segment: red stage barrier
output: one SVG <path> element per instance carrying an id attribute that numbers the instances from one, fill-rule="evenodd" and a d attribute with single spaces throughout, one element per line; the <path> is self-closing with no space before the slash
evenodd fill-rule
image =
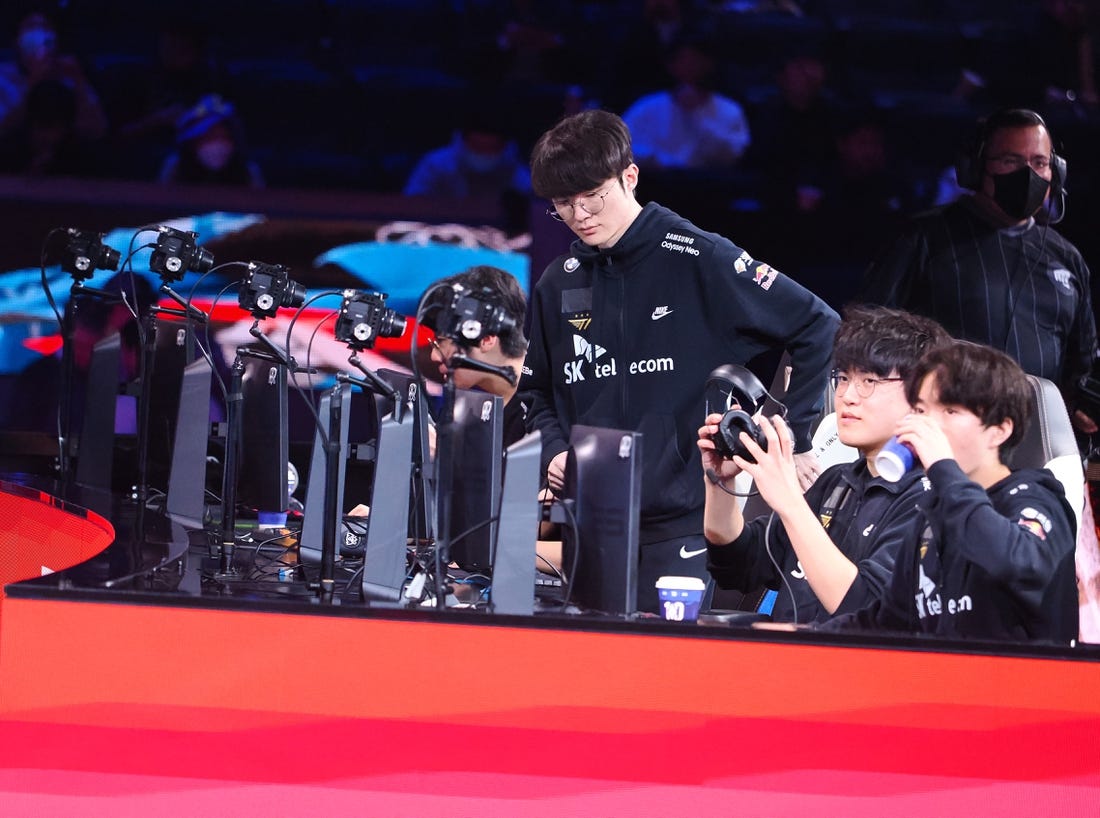
<path id="1" fill-rule="evenodd" d="M 95 513 L 72 506 L 46 493 L 0 480 L 0 516 L 5 522 L 0 532 L 0 601 L 4 597 L 3 585 L 58 571 L 80 563 L 105 549 L 115 538 L 114 528 L 109 522 Z"/>

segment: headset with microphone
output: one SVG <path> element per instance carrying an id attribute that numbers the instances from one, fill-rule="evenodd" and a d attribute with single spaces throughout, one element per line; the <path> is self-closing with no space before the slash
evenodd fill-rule
<path id="1" fill-rule="evenodd" d="M 751 371 L 739 365 L 722 365 L 713 370 L 708 377 L 704 388 L 706 415 L 722 412 L 723 416 L 718 425 L 718 432 L 712 438 L 716 450 L 721 457 L 729 459 L 737 455 L 750 462 L 756 462 L 740 440 L 740 433 L 745 432 L 766 452 L 767 440 L 764 432 L 752 417 L 761 410 L 768 396 L 767 390 Z M 736 403 L 739 408 L 730 408 Z"/>
<path id="2" fill-rule="evenodd" d="M 955 162 L 956 179 L 959 186 L 971 190 L 980 190 L 982 183 L 985 161 L 985 150 L 993 133 L 1004 128 L 1021 128 L 1041 126 L 1050 134 L 1050 130 L 1042 116 L 1028 109 L 1012 108 L 998 111 L 980 122 L 977 131 L 968 148 L 958 155 Z M 1067 161 L 1053 149 L 1053 134 L 1052 139 L 1050 194 L 1051 205 L 1048 223 L 1056 224 L 1064 218 L 1066 209 L 1066 187 Z"/>

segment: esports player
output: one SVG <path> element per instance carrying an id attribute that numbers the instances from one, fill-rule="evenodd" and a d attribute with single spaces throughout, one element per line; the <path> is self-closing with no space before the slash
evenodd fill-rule
<path id="1" fill-rule="evenodd" d="M 862 610 L 827 622 L 824 628 L 890 630 L 969 638 L 1070 641 L 1078 636 L 1078 606 L 1074 564 L 1076 523 L 1060 483 L 1045 469 L 1010 470 L 1002 456 L 1022 438 L 1032 408 L 1030 387 L 1019 365 L 1001 351 L 962 340 L 930 352 L 914 370 L 905 387 L 915 410 L 897 425 L 898 439 L 911 448 L 924 466 L 931 488 L 925 510 L 911 525 L 896 556 L 893 578 L 885 594 Z"/>
<path id="2" fill-rule="evenodd" d="M 438 332 L 433 346 L 432 359 L 439 365 L 441 375 L 446 373 L 445 362 L 457 353 L 499 367 L 511 367 L 518 381 L 528 344 L 523 329 L 526 313 L 526 296 L 515 277 L 502 269 L 487 265 L 480 265 L 441 280 L 442 284 L 457 284 L 473 291 L 482 291 L 501 307 L 505 315 L 512 320 L 512 325 L 499 334 L 489 334 L 469 343 L 460 338 L 440 336 L 431 314 L 425 317 L 425 325 Z M 527 406 L 523 400 L 515 399 L 517 387 L 498 375 L 465 368 L 457 368 L 451 373 L 455 386 L 462 389 L 478 389 L 500 396 L 504 402 L 504 447 L 508 446 L 524 437 Z"/>
<path id="3" fill-rule="evenodd" d="M 460 285 L 470 291 L 483 293 L 502 309 L 503 314 L 511 320 L 511 325 L 498 334 L 487 334 L 472 342 L 439 333 L 433 343 L 432 360 L 439 365 L 440 374 L 446 376 L 449 368 L 444 364 L 457 353 L 500 368 L 511 367 L 518 379 L 528 344 L 523 332 L 526 310 L 526 297 L 514 275 L 494 266 L 479 265 L 441 280 L 434 285 Z M 517 387 L 496 374 L 466 368 L 455 368 L 449 372 L 457 388 L 481 390 L 501 397 L 504 402 L 503 427 L 503 444 L 506 448 L 526 435 L 527 403 L 517 396 Z M 427 312 L 424 324 L 438 333 L 440 329 L 436 324 L 437 313 Z M 363 517 L 370 509 L 360 504 L 350 513 Z M 433 425 L 429 429 L 430 447 L 434 455 L 435 430 Z M 544 554 L 555 564 L 560 564 L 560 553 Z M 549 552 L 560 552 L 559 546 L 549 548 Z M 540 553 L 546 550 L 540 543 Z"/>
<path id="4" fill-rule="evenodd" d="M 518 380 L 527 346 L 527 340 L 523 333 L 526 308 L 526 295 L 513 275 L 499 268 L 487 265 L 478 265 L 434 283 L 433 288 L 443 285 L 459 285 L 473 291 L 481 291 L 501 308 L 503 315 L 512 320 L 512 325 L 498 334 L 487 334 L 472 342 L 439 333 L 433 343 L 431 358 L 438 365 L 441 376 L 447 377 L 448 367 L 444 364 L 458 353 L 500 368 L 511 367 Z M 524 401 L 516 398 L 516 386 L 498 375 L 473 369 L 457 368 L 450 373 L 457 388 L 481 390 L 501 397 L 504 401 L 503 444 L 505 448 L 525 436 L 527 407 Z M 438 332 L 436 311 L 429 308 L 424 318 L 424 325 Z M 433 457 L 435 449 L 435 425 L 429 427 L 429 445 Z M 366 505 L 358 505 L 350 514 L 364 517 L 370 511 Z"/>
<path id="5" fill-rule="evenodd" d="M 640 172 L 633 158 L 630 133 L 620 116 L 601 110 L 587 110 L 564 119 L 538 139 L 531 160 L 534 191 L 552 202 L 548 214 L 566 223 L 578 239 L 545 270 L 534 291 L 531 341 L 521 391 L 532 395 L 531 424 L 542 432 L 544 466 L 551 489 L 562 490 L 569 435 L 574 423 L 634 431 L 644 434 L 638 609 L 657 611 L 656 578 L 663 574 L 706 576 L 702 530 L 703 490 L 697 478 L 698 454 L 694 444 L 703 408 L 703 383 L 718 364 L 744 363 L 765 350 L 789 349 L 793 370 L 786 398 L 796 436 L 800 477 L 810 484 L 818 466 L 810 448 L 810 427 L 822 407 L 837 316 L 821 299 L 723 237 L 703 230 L 655 202 L 642 206 L 635 197 Z"/>
<path id="6" fill-rule="evenodd" d="M 917 506 L 927 487 L 921 469 L 910 469 L 897 483 L 880 477 L 874 459 L 910 409 L 903 383 L 925 352 L 949 342 L 949 335 L 934 321 L 902 311 L 878 307 L 856 306 L 846 309 L 834 345 L 834 403 L 839 441 L 860 451 L 860 459 L 828 468 L 804 496 L 794 473 L 787 426 L 780 418 L 760 421 L 768 441 L 766 453 L 753 443 L 746 446 L 757 462 L 720 457 L 712 440 L 722 415 L 712 413 L 699 431 L 699 445 L 707 478 L 703 528 L 708 542 L 708 568 L 719 587 L 748 591 L 764 586 L 779 590 L 771 616 L 777 621 L 812 622 L 865 607 L 887 588 L 897 546 L 918 515 Z M 752 475 L 755 488 L 774 511 L 746 523 L 738 499 L 723 490 L 742 469 Z"/>
<path id="7" fill-rule="evenodd" d="M 945 207 L 917 216 L 903 233 L 867 270 L 864 300 L 910 310 L 937 319 L 953 336 L 991 345 L 1014 357 L 1025 371 L 1058 384 L 1078 430 L 1088 435 L 1097 432 L 1096 421 L 1085 412 L 1079 393 L 1079 382 L 1090 370 L 1099 349 L 1092 307 L 1089 270 L 1077 249 L 1050 226 L 1065 214 L 1066 162 L 1054 152 L 1051 134 L 1041 116 L 1027 109 L 1007 109 L 993 114 L 981 124 L 973 149 L 959 160 L 956 173 L 960 185 L 973 191 Z"/>
<path id="8" fill-rule="evenodd" d="M 528 344 L 523 331 L 527 303 L 525 295 L 514 275 L 494 266 L 480 265 L 441 280 L 445 284 L 458 284 L 471 291 L 485 293 L 513 323 L 498 334 L 486 335 L 474 342 L 439 335 L 431 314 L 424 323 L 438 333 L 433 346 L 432 359 L 439 365 L 441 374 L 447 376 L 445 362 L 457 353 L 498 367 L 511 368 L 519 378 Z M 450 374 L 457 388 L 481 390 L 501 397 L 504 402 L 503 427 L 503 445 L 505 449 L 525 436 L 528 405 L 522 396 L 517 396 L 517 386 L 496 375 L 465 368 L 456 368 Z M 537 547 L 541 569 L 547 564 L 557 571 L 561 564 L 561 544 L 552 527 L 544 524 Z"/>

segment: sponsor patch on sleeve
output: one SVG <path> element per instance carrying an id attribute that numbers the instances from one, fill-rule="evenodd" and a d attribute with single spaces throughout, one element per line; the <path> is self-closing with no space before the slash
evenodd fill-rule
<path id="1" fill-rule="evenodd" d="M 754 270 L 753 277 L 753 281 L 765 291 L 769 289 L 778 275 L 778 271 L 766 264 L 757 262 Z"/>
<path id="2" fill-rule="evenodd" d="M 1020 512 L 1020 517 L 1017 521 L 1018 525 L 1030 531 L 1036 536 L 1045 541 L 1047 533 L 1050 532 L 1052 525 L 1050 519 L 1045 515 L 1032 507 L 1027 507 Z"/>

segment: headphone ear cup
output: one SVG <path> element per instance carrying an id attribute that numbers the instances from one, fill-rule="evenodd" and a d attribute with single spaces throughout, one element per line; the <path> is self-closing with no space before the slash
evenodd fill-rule
<path id="1" fill-rule="evenodd" d="M 955 164 L 956 179 L 959 186 L 969 190 L 975 191 L 980 188 L 982 180 L 982 155 L 984 148 L 984 140 L 979 135 L 971 144 L 968 149 L 957 156 Z"/>
<path id="2" fill-rule="evenodd" d="M 723 412 L 733 403 L 745 410 L 754 413 L 763 406 L 767 397 L 767 391 L 763 385 L 750 370 L 738 365 L 722 365 L 711 372 L 704 386 L 704 400 L 706 413 Z"/>
<path id="3" fill-rule="evenodd" d="M 1066 180 L 1067 168 L 1067 162 L 1060 154 L 1053 153 L 1051 163 L 1052 176 L 1051 183 L 1051 194 L 1052 198 L 1059 197 L 1064 193 Z"/>
<path id="4" fill-rule="evenodd" d="M 973 160 L 973 156 L 967 153 L 958 155 L 954 166 L 957 184 L 962 188 L 971 190 L 975 190 L 977 186 L 977 182 L 973 177 L 975 164 Z"/>
<path id="5" fill-rule="evenodd" d="M 718 434 L 713 439 L 716 451 L 724 458 L 729 459 L 736 455 L 741 457 L 750 462 L 756 462 L 741 442 L 739 438 L 741 432 L 746 432 L 763 450 L 767 452 L 767 440 L 764 433 L 748 413 L 735 409 L 726 411 L 718 425 Z"/>
<path id="6" fill-rule="evenodd" d="M 986 123 L 983 121 L 972 131 L 964 144 L 962 149 L 956 157 L 955 166 L 956 180 L 958 185 L 963 188 L 974 191 L 980 188 L 982 180 L 983 155 L 987 138 Z"/>

